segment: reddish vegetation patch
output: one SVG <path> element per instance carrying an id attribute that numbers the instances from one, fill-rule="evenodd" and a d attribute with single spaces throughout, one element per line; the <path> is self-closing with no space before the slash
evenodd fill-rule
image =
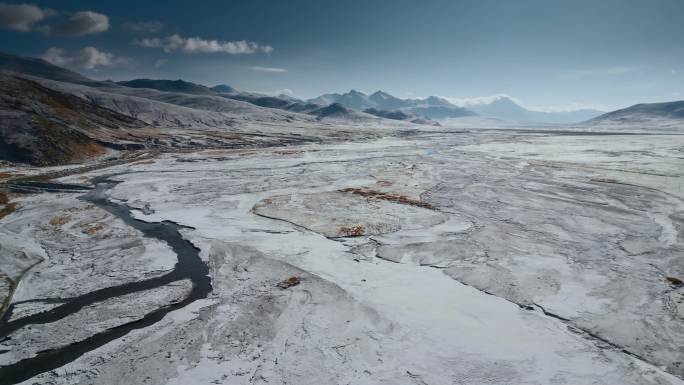
<path id="1" fill-rule="evenodd" d="M 93 204 L 86 204 L 88 205 L 72 207 L 65 210 L 67 212 L 72 213 L 85 211 L 91 209 L 95 207 Z"/>
<path id="2" fill-rule="evenodd" d="M 92 142 L 78 144 L 73 146 L 74 156 L 77 159 L 85 157 L 91 157 L 100 156 L 106 154 L 106 149 L 102 146 L 96 143 Z"/>
<path id="3" fill-rule="evenodd" d="M 105 226 L 101 223 L 96 223 L 98 224 L 87 226 L 82 226 L 81 229 L 82 233 L 92 235 L 102 230 Z"/>
<path id="4" fill-rule="evenodd" d="M 72 219 L 68 216 L 60 216 L 52 218 L 49 222 L 49 224 L 57 227 L 61 226 L 69 222 Z"/>
<path id="5" fill-rule="evenodd" d="M 339 228 L 339 232 L 345 236 L 361 236 L 365 234 L 365 228 L 360 225 L 356 225 L 358 226 L 344 227 Z"/>
<path id="6" fill-rule="evenodd" d="M 21 176 L 25 174 L 18 173 L 14 173 L 0 172 L 0 179 L 4 179 L 8 178 Z"/>
<path id="7" fill-rule="evenodd" d="M 17 210 L 16 209 L 16 203 L 11 203 L 8 196 L 5 192 L 0 192 L 0 205 L 4 205 L 0 210 L 0 219 L 1 219 L 12 213 Z"/>
<path id="8" fill-rule="evenodd" d="M 403 195 L 398 195 L 385 193 L 380 191 L 362 188 L 347 188 L 340 191 L 347 192 L 363 196 L 364 197 L 384 200 L 402 204 L 405 204 L 424 208 L 429 209 L 433 209 L 432 205 L 428 203 L 413 199 Z"/>
<path id="9" fill-rule="evenodd" d="M 294 276 L 280 282 L 277 286 L 282 289 L 286 289 L 293 286 L 299 285 L 301 282 L 301 278 Z"/>
<path id="10" fill-rule="evenodd" d="M 0 210 L 0 219 L 1 219 L 14 212 L 15 210 L 16 212 L 16 203 L 8 203 L 1 209 Z"/>
<path id="11" fill-rule="evenodd" d="M 666 277 L 666 280 L 670 282 L 671 284 L 679 286 L 679 285 L 683 285 L 684 283 L 681 279 L 674 277 Z"/>

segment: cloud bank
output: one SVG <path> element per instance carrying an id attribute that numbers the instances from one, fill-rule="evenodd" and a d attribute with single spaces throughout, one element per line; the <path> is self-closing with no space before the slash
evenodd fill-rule
<path id="1" fill-rule="evenodd" d="M 567 80 L 577 80 L 586 78 L 601 77 L 606 77 L 624 75 L 632 72 L 633 68 L 618 66 L 613 67 L 603 67 L 595 68 L 581 69 L 570 71 L 561 75 L 561 78 Z"/>
<path id="2" fill-rule="evenodd" d="M 95 69 L 98 67 L 123 67 L 131 65 L 133 61 L 129 58 L 119 57 L 107 52 L 101 51 L 95 47 L 85 47 L 73 55 L 69 55 L 62 49 L 55 47 L 51 47 L 40 57 L 51 63 L 59 66 L 90 70 Z"/>
<path id="3" fill-rule="evenodd" d="M 33 5 L 23 4 L 16 5 L 0 3 L 0 28 L 1 28 L 24 32 L 32 31 L 35 24 L 41 21 L 45 18 L 54 14 L 55 12 L 49 9 L 42 9 Z"/>
<path id="4" fill-rule="evenodd" d="M 252 66 L 248 69 L 255 71 L 265 72 L 282 73 L 287 72 L 287 70 L 283 68 L 270 67 Z"/>
<path id="5" fill-rule="evenodd" d="M 140 46 L 150 48 L 162 48 L 166 53 L 179 52 L 191 54 L 204 53 L 222 53 L 235 55 L 240 54 L 268 53 L 274 50 L 270 45 L 261 45 L 257 43 L 249 41 L 228 41 L 208 40 L 197 37 L 186 38 L 176 34 L 161 38 L 149 38 L 141 39 L 136 43 Z"/>
<path id="6" fill-rule="evenodd" d="M 94 34 L 106 31 L 109 29 L 109 19 L 106 15 L 90 11 L 82 11 L 76 13 L 63 23 L 55 26 L 46 26 L 41 28 L 42 31 L 50 35 L 77 36 L 82 36 Z"/>
<path id="7" fill-rule="evenodd" d="M 517 104 L 521 104 L 520 100 L 506 94 L 497 94 L 495 95 L 477 97 L 465 98 L 442 97 L 451 103 L 457 106 L 461 107 L 476 106 L 480 105 L 489 104 L 495 101 L 502 99 L 507 99 L 511 100 Z"/>

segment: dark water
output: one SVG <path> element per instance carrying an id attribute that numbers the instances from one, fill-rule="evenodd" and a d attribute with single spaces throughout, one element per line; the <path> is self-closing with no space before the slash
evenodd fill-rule
<path id="1" fill-rule="evenodd" d="M 0 328 L 0 340 L 11 338 L 11 333 L 23 327 L 54 322 L 77 312 L 84 307 L 107 299 L 160 287 L 179 280 L 188 279 L 192 281 L 192 290 L 188 297 L 180 302 L 152 311 L 139 320 L 110 329 L 81 341 L 59 348 L 42 352 L 35 357 L 26 359 L 11 365 L 0 367 L 0 384 L 13 384 L 27 380 L 39 374 L 58 368 L 107 343 L 123 336 L 133 330 L 143 328 L 158 322 L 168 313 L 186 306 L 198 299 L 206 298 L 212 289 L 207 266 L 199 256 L 199 249 L 184 239 L 178 231 L 183 227 L 171 222 L 149 223 L 135 219 L 127 206 L 108 201 L 104 193 L 118 183 L 105 177 L 97 177 L 93 182 L 97 187 L 80 198 L 94 204 L 118 217 L 128 225 L 142 232 L 145 237 L 153 238 L 166 242 L 176 254 L 178 259 L 173 270 L 165 275 L 147 280 L 129 283 L 102 289 L 69 299 L 61 305 L 48 311 L 10 321 L 12 310 L 11 305 L 3 318 Z M 84 186 L 49 183 L 43 191 L 59 191 L 84 189 Z M 35 192 L 36 185 L 32 184 L 30 188 Z"/>
<path id="2" fill-rule="evenodd" d="M 76 184 L 63 184 L 51 182 L 31 181 L 11 181 L 4 184 L 5 187 L 15 192 L 26 193 L 33 193 L 50 192 L 54 193 L 61 192 L 85 192 L 92 189 L 90 187 Z"/>

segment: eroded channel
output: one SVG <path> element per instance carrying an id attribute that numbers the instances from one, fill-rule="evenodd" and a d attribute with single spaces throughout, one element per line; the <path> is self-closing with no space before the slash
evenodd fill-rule
<path id="1" fill-rule="evenodd" d="M 58 368 L 75 360 L 84 354 L 123 336 L 134 330 L 149 326 L 161 320 L 167 313 L 182 308 L 199 299 L 206 298 L 212 289 L 208 266 L 199 256 L 199 249 L 184 238 L 179 231 L 183 227 L 170 221 L 158 222 L 145 222 L 134 218 L 128 206 L 108 200 L 106 192 L 120 182 L 111 179 L 114 174 L 94 178 L 92 182 L 96 187 L 79 198 L 91 203 L 121 219 L 126 224 L 142 232 L 145 237 L 154 238 L 167 243 L 177 255 L 177 261 L 173 270 L 166 274 L 155 278 L 118 285 L 98 290 L 70 299 L 63 304 L 50 310 L 10 321 L 12 312 L 12 304 L 4 315 L 0 327 L 0 339 L 9 339 L 14 331 L 24 327 L 55 322 L 79 311 L 86 306 L 132 293 L 140 292 L 164 286 L 170 283 L 188 279 L 193 283 L 190 294 L 181 301 L 152 311 L 139 320 L 118 326 L 66 346 L 41 352 L 34 356 L 0 368 L 0 384 L 14 384 L 24 381 L 42 373 Z M 39 189 L 34 183 L 30 187 L 32 192 L 41 191 L 45 192 L 74 190 L 82 190 L 84 186 L 61 185 L 57 183 L 51 183 L 45 189 Z"/>

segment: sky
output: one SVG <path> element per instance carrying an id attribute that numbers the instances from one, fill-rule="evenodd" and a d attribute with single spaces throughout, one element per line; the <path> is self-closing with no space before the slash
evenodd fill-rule
<path id="1" fill-rule="evenodd" d="M 182 79 L 207 85 L 228 84 L 238 89 L 269 93 L 286 93 L 302 98 L 355 89 L 370 93 L 380 89 L 402 98 L 435 95 L 460 100 L 501 94 L 510 95 L 527 107 L 545 110 L 563 110 L 588 107 L 609 110 L 644 102 L 684 100 L 684 0 L 474 0 L 470 1 L 452 0 L 238 1 L 107 1 L 56 1 L 0 2 L 0 52 L 40 57 L 97 79 L 127 80 L 135 78 Z"/>

